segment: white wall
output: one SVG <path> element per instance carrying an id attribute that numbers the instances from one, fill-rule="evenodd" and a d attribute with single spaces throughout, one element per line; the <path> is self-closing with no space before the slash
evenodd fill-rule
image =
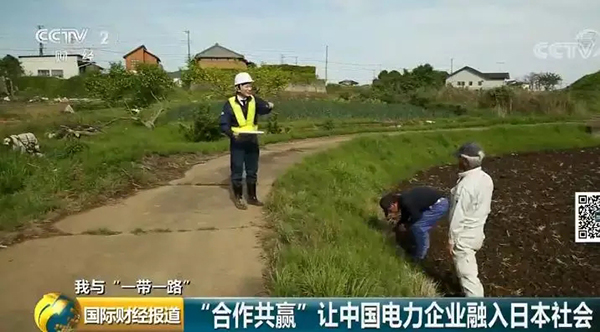
<path id="1" fill-rule="evenodd" d="M 446 80 L 446 84 L 450 84 L 455 87 L 464 87 L 464 88 L 477 90 L 478 89 L 489 89 L 499 87 L 505 85 L 504 80 L 486 80 L 466 70 L 462 70 Z M 460 86 L 457 82 L 464 82 L 464 86 Z M 481 85 L 478 84 L 482 81 Z M 472 85 L 469 83 L 472 82 Z"/>
<path id="2" fill-rule="evenodd" d="M 69 56 L 63 60 L 59 60 L 54 56 L 42 57 L 29 57 L 19 58 L 26 75 L 33 76 L 38 76 L 38 70 L 50 70 L 50 76 L 52 76 L 52 70 L 63 70 L 63 78 L 67 79 L 73 76 L 79 75 L 78 58 L 77 56 Z"/>

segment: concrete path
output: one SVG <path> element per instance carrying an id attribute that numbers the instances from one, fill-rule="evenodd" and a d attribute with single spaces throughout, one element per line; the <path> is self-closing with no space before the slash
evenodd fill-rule
<path id="1" fill-rule="evenodd" d="M 184 296 L 258 296 L 263 290 L 263 270 L 262 249 L 257 238 L 262 216 L 261 208 L 251 207 L 244 212 L 233 207 L 228 188 L 229 156 L 221 156 L 193 168 L 181 179 L 174 181 L 169 185 L 141 192 L 116 204 L 101 207 L 68 217 L 57 223 L 56 227 L 69 235 L 27 241 L 0 251 L 0 292 L 4 300 L 0 302 L 0 331 L 37 331 L 33 321 L 33 308 L 43 294 L 54 291 L 74 296 L 74 280 L 79 279 L 97 279 L 106 281 L 106 296 L 137 296 L 136 290 L 124 290 L 113 284 L 113 280 L 121 280 L 122 284 L 134 284 L 140 278 L 150 279 L 156 284 L 165 284 L 168 279 L 190 280 L 190 284 L 184 287 Z M 308 154 L 334 146 L 340 142 L 349 140 L 353 136 L 339 136 L 270 145 L 262 148 L 259 175 L 259 197 L 264 200 L 274 180 L 291 165 L 298 162 Z M 152 294 L 156 296 L 166 295 L 165 290 L 155 290 Z"/>

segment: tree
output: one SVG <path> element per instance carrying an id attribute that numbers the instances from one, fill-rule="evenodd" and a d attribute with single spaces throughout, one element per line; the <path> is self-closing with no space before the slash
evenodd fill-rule
<path id="1" fill-rule="evenodd" d="M 395 70 L 389 71 L 383 70 L 373 82 L 373 88 L 382 100 L 393 101 L 390 99 L 395 99 L 394 95 L 404 95 L 415 91 L 421 88 L 440 88 L 445 85 L 445 80 L 448 76 L 447 72 L 437 71 L 429 64 L 425 64 L 417 67 L 410 71 L 404 69 L 402 73 Z"/>
<path id="2" fill-rule="evenodd" d="M 194 83 L 208 86 L 216 97 L 225 97 L 231 95 L 234 90 L 233 81 L 235 74 L 240 71 L 235 70 L 212 68 L 202 68 L 196 63 L 192 61 L 188 64 L 188 68 L 182 72 L 182 81 L 188 84 Z M 261 67 L 248 68 L 247 72 L 251 75 L 255 82 L 256 92 L 266 96 L 275 94 L 287 86 L 291 79 L 291 74 L 280 69 L 267 66 L 259 66 Z"/>
<path id="3" fill-rule="evenodd" d="M 0 60 L 0 76 L 8 77 L 13 80 L 23 75 L 24 71 L 19 60 L 11 55 L 7 55 Z"/>
<path id="4" fill-rule="evenodd" d="M 532 72 L 524 77 L 525 81 L 530 84 L 531 89 L 537 91 L 541 90 L 542 88 L 547 91 L 554 90 L 556 86 L 563 80 L 558 74 L 549 72 L 536 73 Z"/>
<path id="5" fill-rule="evenodd" d="M 159 66 L 154 64 L 139 64 L 136 68 L 135 74 L 125 69 L 121 63 L 111 63 L 107 74 L 103 74 L 99 72 L 94 72 L 90 73 L 85 83 L 89 92 L 94 96 L 112 104 L 116 104 L 121 102 L 132 103 L 128 106 L 141 107 L 145 107 L 158 100 L 158 98 L 163 97 L 173 88 L 173 80 L 169 77 L 167 72 Z"/>
<path id="6" fill-rule="evenodd" d="M 539 75 L 540 74 L 532 72 L 528 74 L 522 79 L 530 85 L 531 90 L 536 91 L 540 90 L 540 86 Z"/>
<path id="7" fill-rule="evenodd" d="M 145 107 L 156 101 L 160 98 L 164 99 L 169 92 L 174 88 L 174 83 L 165 70 L 159 66 L 154 64 L 147 64 L 143 63 L 136 66 L 136 71 L 137 73 L 131 76 L 132 81 L 134 103 L 140 107 Z"/>
<path id="8" fill-rule="evenodd" d="M 121 63 L 111 63 L 107 74 L 96 72 L 90 73 L 85 83 L 87 89 L 92 96 L 103 100 L 111 104 L 115 104 L 130 97 L 133 85 L 132 76 L 133 74 L 125 69 Z"/>
<path id="9" fill-rule="evenodd" d="M 14 81 L 25 73 L 19 60 L 11 55 L 6 55 L 4 58 L 0 59 L 0 86 L 2 86 L 4 91 L 11 95 L 14 93 Z"/>
<path id="10" fill-rule="evenodd" d="M 541 73 L 538 75 L 538 79 L 539 83 L 545 90 L 550 91 L 555 89 L 556 87 L 562 80 L 561 76 L 555 73 L 547 72 L 545 73 Z"/>

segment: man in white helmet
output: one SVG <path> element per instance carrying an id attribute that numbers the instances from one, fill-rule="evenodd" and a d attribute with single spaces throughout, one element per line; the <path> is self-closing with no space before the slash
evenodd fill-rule
<path id="1" fill-rule="evenodd" d="M 244 71 L 235 75 L 234 83 L 236 94 L 225 103 L 220 117 L 220 125 L 222 132 L 230 138 L 230 157 L 231 181 L 235 206 L 239 209 L 246 210 L 247 206 L 243 198 L 243 172 L 246 171 L 246 182 L 248 193 L 248 204 L 259 206 L 264 204 L 258 200 L 256 191 L 259 156 L 259 146 L 257 134 L 244 134 L 243 131 L 257 131 L 258 115 L 265 115 L 270 113 L 273 108 L 273 103 L 265 101 L 253 95 L 252 77 Z"/>

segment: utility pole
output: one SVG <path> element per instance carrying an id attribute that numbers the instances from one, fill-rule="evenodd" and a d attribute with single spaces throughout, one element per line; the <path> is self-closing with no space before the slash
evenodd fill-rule
<path id="1" fill-rule="evenodd" d="M 43 56 L 43 43 L 40 42 L 39 45 L 39 56 Z M 38 25 L 38 30 L 40 30 L 44 27 L 42 25 Z"/>
<path id="2" fill-rule="evenodd" d="M 191 61 L 191 57 L 190 44 L 190 31 L 188 30 L 183 31 L 187 34 L 187 40 L 188 56 L 188 62 Z"/>
<path id="3" fill-rule="evenodd" d="M 455 59 L 451 58 L 450 60 L 451 64 L 450 62 L 451 67 L 450 70 L 450 74 L 453 74 L 453 60 Z"/>
<path id="4" fill-rule="evenodd" d="M 328 76 L 328 45 L 326 46 L 325 55 L 325 81 L 327 84 Z"/>
<path id="5" fill-rule="evenodd" d="M 295 56 L 295 64 L 297 67 L 298 63 L 298 56 Z"/>
<path id="6" fill-rule="evenodd" d="M 284 60 L 285 58 L 284 54 L 281 54 L 280 57 L 280 64 L 284 65 L 282 64 L 284 64 Z"/>

